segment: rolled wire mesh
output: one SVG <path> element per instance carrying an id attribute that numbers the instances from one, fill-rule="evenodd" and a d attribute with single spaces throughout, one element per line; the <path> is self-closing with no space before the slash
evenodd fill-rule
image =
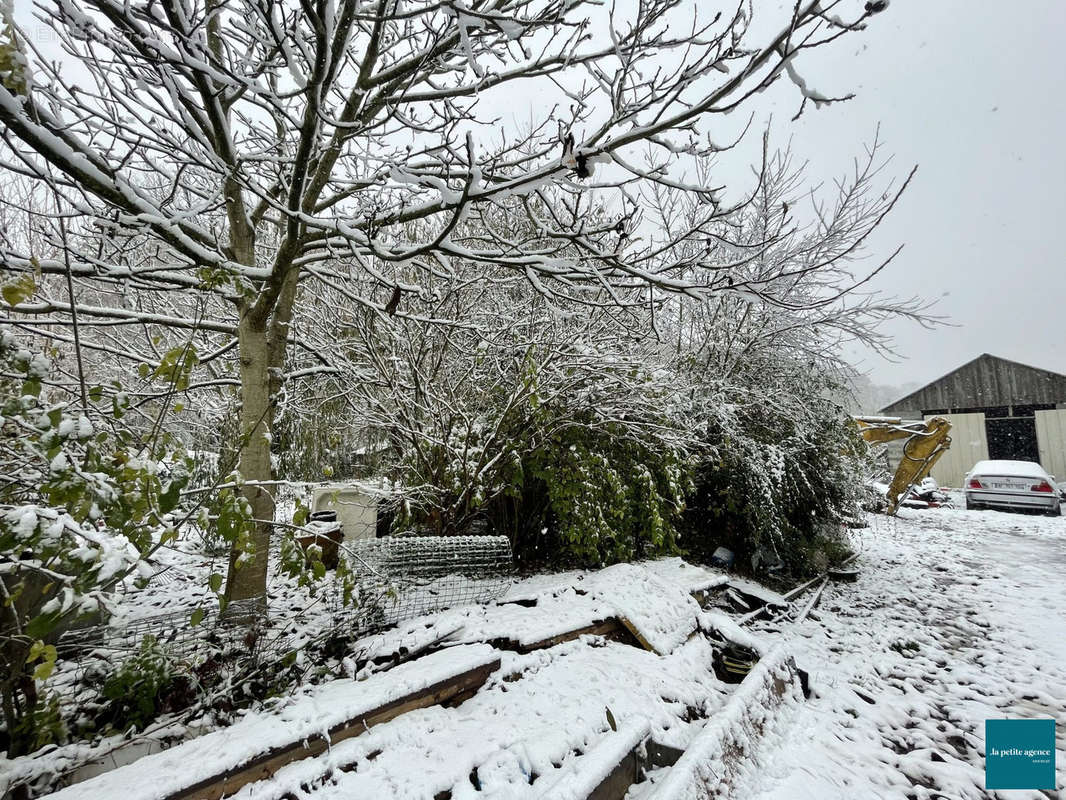
<path id="1" fill-rule="evenodd" d="M 486 603 L 499 597 L 510 584 L 512 563 L 509 539 L 501 536 L 407 536 L 362 540 L 344 548 L 353 568 L 358 574 L 358 606 L 355 615 L 346 614 L 338 593 L 334 593 L 334 609 L 342 628 L 355 624 L 351 632 L 369 633 L 404 620 L 449 608 Z"/>

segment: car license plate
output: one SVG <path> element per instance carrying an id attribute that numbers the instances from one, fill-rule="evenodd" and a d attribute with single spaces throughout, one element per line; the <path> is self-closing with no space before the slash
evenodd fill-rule
<path id="1" fill-rule="evenodd" d="M 1025 484 L 1019 482 L 1005 481 L 1000 481 L 998 482 L 991 482 L 992 488 L 999 489 L 1006 489 L 1010 490 L 1021 489 L 1027 488 Z"/>

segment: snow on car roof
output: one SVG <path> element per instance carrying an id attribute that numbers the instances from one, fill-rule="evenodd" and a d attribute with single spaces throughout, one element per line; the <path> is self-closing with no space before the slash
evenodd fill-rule
<path id="1" fill-rule="evenodd" d="M 1026 461 L 1010 460 L 981 460 L 972 468 L 971 474 L 1029 477 L 1048 477 L 1048 473 L 1038 463 Z"/>

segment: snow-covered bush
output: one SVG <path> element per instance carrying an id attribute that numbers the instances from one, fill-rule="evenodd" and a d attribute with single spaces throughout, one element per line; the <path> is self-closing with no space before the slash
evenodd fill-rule
<path id="1" fill-rule="evenodd" d="M 534 290 L 509 283 L 489 292 L 465 281 L 441 287 L 441 307 L 426 314 L 439 319 L 451 308 L 463 309 L 464 328 L 455 329 L 409 319 L 397 324 L 367 326 L 364 348 L 378 375 L 358 386 L 370 422 L 384 433 L 393 459 L 390 472 L 405 496 L 392 528 L 420 528 L 444 535 L 467 532 L 479 519 L 510 539 L 517 555 L 526 560 L 607 563 L 670 550 L 675 539 L 672 524 L 681 505 L 688 433 L 669 413 L 680 385 L 676 375 L 656 366 L 653 349 L 627 333 L 644 323 L 643 313 L 599 312 L 575 304 L 564 311 L 547 306 Z"/>
<path id="2" fill-rule="evenodd" d="M 857 512 L 867 449 L 839 406 L 822 395 L 826 379 L 808 366 L 808 376 L 793 375 L 787 403 L 768 404 L 766 389 L 733 387 L 731 395 L 742 402 L 726 404 L 703 430 L 705 452 L 694 465 L 694 490 L 686 499 L 683 545 L 688 552 L 707 559 L 718 545 L 727 547 L 736 553 L 740 567 L 758 572 L 771 563 L 796 576 L 824 567 L 826 560 L 837 560 L 847 549 L 841 526 Z"/>
<path id="3" fill-rule="evenodd" d="M 104 679 L 100 691 L 104 706 L 98 716 L 101 726 L 121 732 L 127 732 L 131 727 L 142 730 L 165 709 L 188 705 L 195 697 L 191 678 L 153 636 L 145 636 L 137 653 Z"/>
<path id="4" fill-rule="evenodd" d="M 686 469 L 687 453 L 649 432 L 630 429 L 622 423 L 577 418 L 572 425 L 557 430 L 524 457 L 512 490 L 500 499 L 513 504 L 512 518 L 527 517 L 512 542 L 518 556 L 531 561 L 562 560 L 569 563 L 604 564 L 671 552 L 676 548 L 675 521 L 682 508 L 688 481 Z"/>
<path id="5" fill-rule="evenodd" d="M 14 756 L 42 744 L 42 734 L 57 727 L 41 716 L 51 701 L 39 696 L 37 682 L 48 677 L 56 661 L 55 637 L 69 622 L 107 610 L 109 589 L 128 576 L 146 577 L 151 571 L 144 558 L 152 549 L 176 535 L 173 516 L 187 478 L 188 464 L 182 451 L 171 451 L 162 459 L 165 437 L 155 436 L 156 454 L 121 423 L 127 400 L 112 387 L 106 403 L 103 387 L 86 388 L 86 404 L 70 400 L 53 380 L 50 357 L 21 347 L 9 330 L 0 329 L 0 530 L 0 657 L 4 677 L 1 683 L 7 754 Z"/>

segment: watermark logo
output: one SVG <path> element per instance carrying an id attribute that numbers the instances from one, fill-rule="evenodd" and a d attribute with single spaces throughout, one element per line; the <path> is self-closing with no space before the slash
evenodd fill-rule
<path id="1" fill-rule="evenodd" d="M 1026 719 L 1022 720 L 986 720 L 985 727 L 986 760 L 985 779 L 985 789 L 1006 789 L 1054 790 L 1056 781 L 1055 772 L 1055 722 L 1051 719 Z"/>
<path id="2" fill-rule="evenodd" d="M 58 41 L 58 34 L 52 27 L 41 23 L 37 23 L 29 26 L 29 34 L 35 44 L 42 45 L 51 44 Z"/>

